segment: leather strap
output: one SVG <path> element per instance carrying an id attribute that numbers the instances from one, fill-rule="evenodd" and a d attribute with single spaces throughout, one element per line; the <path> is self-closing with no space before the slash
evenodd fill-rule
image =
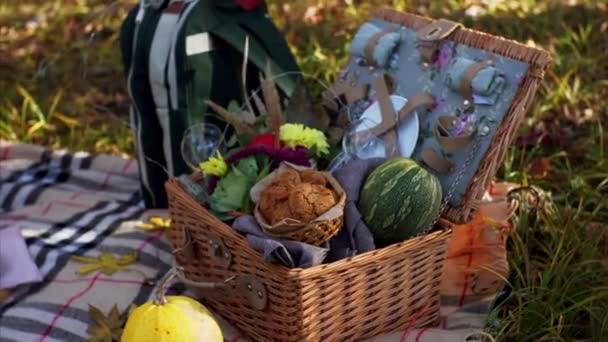
<path id="1" fill-rule="evenodd" d="M 449 135 L 454 126 L 455 117 L 449 116 L 442 116 L 437 119 L 434 131 L 437 140 L 443 149 L 449 152 L 453 152 L 464 149 L 472 140 L 472 137 L 475 125 L 469 124 L 465 127 L 465 134 L 455 137 Z"/>
<path id="2" fill-rule="evenodd" d="M 421 160 L 428 166 L 437 172 L 441 174 L 452 173 L 454 166 L 454 164 L 448 160 L 442 157 L 436 152 L 430 148 L 424 148 L 421 153 Z"/>
<path id="3" fill-rule="evenodd" d="M 357 85 L 357 81 L 350 75 L 345 79 L 340 78 L 329 90 L 324 91 L 323 96 L 327 102 L 335 101 L 337 97 L 344 97 L 345 101 L 349 105 L 360 99 L 366 98 L 369 89 L 369 85 L 365 84 Z M 336 105 L 330 105 L 327 103 L 328 108 L 335 108 Z"/>
<path id="4" fill-rule="evenodd" d="M 399 152 L 397 145 L 397 133 L 393 128 L 396 122 L 396 117 L 390 96 L 389 89 L 389 84 L 390 82 L 385 73 L 376 79 L 376 92 L 381 114 L 381 122 L 379 126 L 389 127 L 385 132 L 383 139 L 387 159 L 397 156 Z M 376 135 L 380 137 L 380 134 Z"/>
<path id="5" fill-rule="evenodd" d="M 445 39 L 451 34 L 462 26 L 460 23 L 455 22 L 445 19 L 438 19 L 440 20 L 435 20 L 419 29 L 416 33 L 417 39 L 421 41 L 420 50 L 421 58 L 423 62 L 430 64 L 435 60 L 435 57 L 441 45 L 441 41 Z"/>
<path id="6" fill-rule="evenodd" d="M 173 270 L 169 276 L 171 277 L 176 276 L 185 284 L 196 288 L 209 295 L 223 295 L 235 297 L 241 299 L 245 303 L 258 310 L 264 310 L 268 304 L 268 293 L 265 285 L 256 276 L 245 274 L 238 274 L 231 276 L 220 282 L 195 282 L 185 277 L 184 268 L 177 265 L 177 258 L 173 258 Z M 208 255 L 202 256 L 205 259 L 227 270 L 230 265 L 232 258 L 230 251 L 225 245 L 220 237 L 208 235 Z M 182 253 L 184 258 L 189 262 L 198 259 L 194 250 L 195 245 L 189 230 L 182 226 L 185 241 L 183 245 L 173 250 L 173 255 L 177 256 L 178 253 Z"/>
<path id="7" fill-rule="evenodd" d="M 398 123 L 405 119 L 409 115 L 417 108 L 421 106 L 432 106 L 435 101 L 432 95 L 428 93 L 420 93 L 410 98 L 405 106 L 395 113 L 390 96 L 395 87 L 394 80 L 387 74 L 382 74 L 376 80 L 376 92 L 381 114 L 381 121 L 377 126 L 363 131 L 359 133 L 360 138 L 360 142 L 365 142 L 374 137 L 383 137 L 386 156 L 390 158 L 398 155 L 399 151 L 397 141 L 397 133 L 395 129 Z"/>
<path id="8" fill-rule="evenodd" d="M 393 28 L 382 31 L 376 33 L 370 38 L 365 47 L 364 52 L 366 61 L 368 65 L 375 65 L 373 57 L 373 53 L 376 46 L 381 38 L 387 34 L 396 31 L 396 28 L 393 27 Z"/>
<path id="9" fill-rule="evenodd" d="M 185 275 L 182 267 L 175 265 L 174 267 L 177 271 L 176 277 L 184 284 L 197 290 L 201 296 L 208 298 L 222 296 L 240 300 L 243 304 L 248 305 L 257 310 L 265 310 L 268 305 L 268 293 L 265 285 L 255 276 L 246 274 L 236 275 L 231 276 L 222 281 L 214 282 L 207 282 L 195 281 L 188 279 Z"/>
<path id="10" fill-rule="evenodd" d="M 445 19 L 439 19 L 433 21 L 430 23 L 417 30 L 416 35 L 419 40 L 426 41 L 437 41 L 442 40 L 446 38 L 452 33 L 463 26 L 459 23 Z"/>
<path id="11" fill-rule="evenodd" d="M 369 40 L 364 50 L 365 58 L 368 66 L 369 65 L 375 65 L 373 57 L 373 53 L 376 46 L 378 42 L 382 37 L 388 33 L 387 31 L 381 31 L 376 33 L 369 39 Z"/>
<path id="12" fill-rule="evenodd" d="M 381 136 L 389 130 L 394 127 L 396 123 L 405 120 L 413 111 L 419 107 L 429 107 L 434 105 L 435 101 L 434 97 L 429 93 L 419 93 L 409 98 L 407 103 L 404 107 L 400 109 L 397 115 L 397 120 L 393 119 L 392 122 L 388 122 L 384 121 L 379 125 L 369 130 L 372 136 Z"/>
<path id="13" fill-rule="evenodd" d="M 473 97 L 472 82 L 477 73 L 483 69 L 493 64 L 493 60 L 489 59 L 487 61 L 481 62 L 471 64 L 465 71 L 461 79 L 460 85 L 460 89 L 461 95 L 466 102 L 465 103 L 465 108 L 473 104 Z"/>

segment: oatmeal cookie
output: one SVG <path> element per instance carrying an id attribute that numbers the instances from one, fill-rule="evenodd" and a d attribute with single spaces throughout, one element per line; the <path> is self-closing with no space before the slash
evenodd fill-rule
<path id="1" fill-rule="evenodd" d="M 301 183 L 302 181 L 301 177 L 298 171 L 292 169 L 288 169 L 281 172 L 274 178 L 272 183 L 274 184 L 291 185 L 296 185 Z"/>
<path id="2" fill-rule="evenodd" d="M 291 212 L 294 216 L 293 218 L 297 219 L 303 222 L 309 222 L 324 213 L 336 204 L 336 198 L 332 190 L 318 184 L 302 183 L 294 188 L 294 189 L 289 196 L 288 201 Z"/>
<path id="3" fill-rule="evenodd" d="M 327 184 L 327 180 L 326 179 L 321 172 L 314 170 L 305 170 L 301 172 L 300 173 L 302 183 L 306 183 L 317 184 L 324 186 L 328 185 Z"/>

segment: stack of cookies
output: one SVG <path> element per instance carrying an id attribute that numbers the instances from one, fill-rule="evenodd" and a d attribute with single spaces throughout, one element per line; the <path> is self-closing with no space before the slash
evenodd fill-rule
<path id="1" fill-rule="evenodd" d="M 306 170 L 300 171 L 293 169 L 287 169 L 280 172 L 266 188 L 262 191 L 259 204 L 259 210 L 269 224 L 274 225 L 286 219 L 291 219 L 299 221 L 303 223 L 308 223 L 320 216 L 336 205 L 339 199 L 335 192 L 328 187 L 328 182 L 326 178 L 321 172 L 314 170 Z"/>

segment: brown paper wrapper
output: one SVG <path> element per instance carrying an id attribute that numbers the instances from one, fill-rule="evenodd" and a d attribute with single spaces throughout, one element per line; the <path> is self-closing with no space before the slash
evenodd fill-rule
<path id="1" fill-rule="evenodd" d="M 259 203 L 262 191 L 269 185 L 270 185 L 277 175 L 287 169 L 293 169 L 297 171 L 303 171 L 312 168 L 299 166 L 289 163 L 283 161 L 278 168 L 252 187 L 250 192 L 251 198 L 255 205 L 254 216 L 261 227 L 267 234 L 315 244 L 319 244 L 328 240 L 336 234 L 342 226 L 343 222 L 344 209 L 346 201 L 346 193 L 336 179 L 327 172 L 320 172 L 326 178 L 331 189 L 335 192 L 338 197 L 337 203 L 331 208 L 323 214 L 310 222 L 304 222 L 294 219 L 287 218 L 274 225 L 269 224 L 259 210 Z M 325 240 L 323 241 L 311 241 L 313 240 Z"/>

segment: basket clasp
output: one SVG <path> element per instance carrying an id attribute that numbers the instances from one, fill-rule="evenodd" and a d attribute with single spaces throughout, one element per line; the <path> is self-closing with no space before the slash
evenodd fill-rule
<path id="1" fill-rule="evenodd" d="M 462 26 L 461 24 L 456 22 L 445 19 L 439 19 L 433 21 L 419 30 L 417 32 L 417 38 L 422 41 L 436 41 L 443 40 L 456 30 Z"/>
<path id="2" fill-rule="evenodd" d="M 231 265 L 232 261 L 232 256 L 229 250 L 226 246 L 221 238 L 216 236 L 210 236 L 208 241 L 209 245 L 208 252 L 209 257 L 215 260 L 221 267 L 227 268 Z"/>

